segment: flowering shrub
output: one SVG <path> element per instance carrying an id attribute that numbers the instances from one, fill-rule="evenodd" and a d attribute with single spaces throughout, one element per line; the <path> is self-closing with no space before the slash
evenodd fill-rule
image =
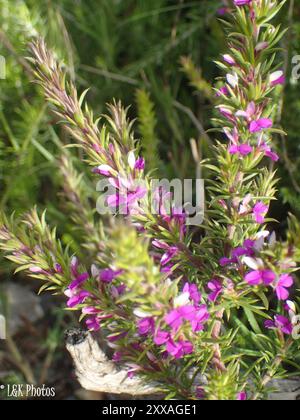
<path id="1" fill-rule="evenodd" d="M 272 133 L 283 132 L 273 123 L 276 110 L 272 95 L 284 81 L 284 73 L 274 64 L 276 47 L 284 32 L 270 23 L 285 3 L 273 0 L 235 0 L 221 11 L 228 31 L 228 50 L 217 64 L 224 72 L 224 79 L 215 87 L 219 117 L 215 119 L 225 142 L 216 142 L 215 161 L 202 162 L 210 172 L 206 218 L 199 235 L 188 226 L 186 212 L 173 204 L 169 193 L 157 189 L 154 200 L 158 211 L 154 213 L 147 197 L 152 179 L 125 110 L 118 102 L 108 107 L 110 114 L 97 121 L 88 106 L 83 104 L 86 92 L 79 97 L 73 84 L 67 81 L 66 73 L 41 39 L 33 43 L 31 48 L 36 77 L 54 111 L 82 150 L 96 177 L 106 178 L 115 191 L 107 197 L 106 206 L 119 209 L 120 216 L 114 219 L 105 216 L 101 221 L 97 220 L 78 176 L 65 157 L 60 165 L 65 178 L 64 194 L 71 204 L 72 218 L 81 234 L 84 259 L 80 259 L 64 249 L 55 232 L 45 223 L 45 214 L 40 216 L 35 208 L 20 221 L 3 217 L 0 232 L 0 244 L 9 259 L 30 276 L 43 282 L 42 289 L 65 295 L 68 309 L 80 311 L 87 328 L 92 331 L 102 330 L 116 363 L 129 367 L 129 375 L 142 375 L 146 381 L 156 381 L 167 398 L 208 399 L 258 399 L 267 396 L 267 384 L 274 377 L 283 377 L 287 374 L 289 361 L 295 367 L 299 345 L 293 334 L 296 321 L 297 307 L 294 301 L 297 280 L 293 275 L 300 257 L 298 249 L 300 229 L 296 221 L 291 219 L 291 230 L 285 243 L 277 240 L 275 234 L 267 231 L 270 202 L 275 199 L 276 180 L 273 165 L 279 159 L 272 142 Z"/>

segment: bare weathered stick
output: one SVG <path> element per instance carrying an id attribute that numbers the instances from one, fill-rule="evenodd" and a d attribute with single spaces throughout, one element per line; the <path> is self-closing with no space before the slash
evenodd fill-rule
<path id="1" fill-rule="evenodd" d="M 125 394 L 133 396 L 152 396 L 161 394 L 157 384 L 147 384 L 144 380 L 138 377 L 128 378 L 128 370 L 124 369 L 119 369 L 112 361 L 108 359 L 106 355 L 99 346 L 97 342 L 90 333 L 76 329 L 66 332 L 66 343 L 67 349 L 71 355 L 75 365 L 75 369 L 78 380 L 83 388 L 92 391 L 115 394 Z"/>
<path id="2" fill-rule="evenodd" d="M 141 378 L 135 377 L 131 379 L 128 376 L 128 370 L 124 369 L 120 369 L 111 361 L 107 357 L 91 334 L 85 331 L 74 329 L 66 333 L 67 348 L 71 355 L 74 362 L 77 377 L 82 387 L 87 390 L 111 394 L 124 394 L 132 396 L 156 397 L 161 395 L 158 385 L 144 382 Z M 293 380 L 274 380 L 270 382 L 269 387 L 279 390 L 270 395 L 269 400 L 296 400 L 300 398 L 300 380 L 297 378 Z"/>

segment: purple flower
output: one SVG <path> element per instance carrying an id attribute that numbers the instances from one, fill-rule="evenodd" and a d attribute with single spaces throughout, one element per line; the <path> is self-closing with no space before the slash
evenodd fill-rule
<path id="1" fill-rule="evenodd" d="M 218 107 L 219 111 L 221 114 L 223 116 L 228 120 L 232 122 L 235 122 L 235 119 L 233 114 L 230 109 L 229 109 L 225 107 L 221 106 L 222 107 Z"/>
<path id="2" fill-rule="evenodd" d="M 161 264 L 162 266 L 166 266 L 174 257 L 174 256 L 178 254 L 179 251 L 177 247 L 171 246 L 166 243 L 162 241 L 154 240 L 152 243 L 153 246 L 159 249 L 166 251 L 162 257 L 161 260 Z"/>
<path id="3" fill-rule="evenodd" d="M 246 401 L 247 399 L 247 394 L 244 390 L 243 392 L 241 392 L 238 394 L 237 399 L 239 401 Z"/>
<path id="4" fill-rule="evenodd" d="M 264 323 L 265 327 L 269 329 L 277 329 L 281 331 L 283 333 L 289 335 L 291 335 L 293 330 L 293 326 L 289 319 L 281 315 L 277 315 L 274 317 L 274 321 L 271 321 L 269 320 Z"/>
<path id="5" fill-rule="evenodd" d="M 265 222 L 265 217 L 269 209 L 269 206 L 264 204 L 263 202 L 259 202 L 254 206 L 253 211 L 254 218 L 257 223 L 262 224 Z"/>
<path id="6" fill-rule="evenodd" d="M 56 272 L 60 274 L 63 273 L 63 270 L 61 265 L 57 263 L 56 262 L 54 267 Z"/>
<path id="7" fill-rule="evenodd" d="M 170 334 L 167 332 L 160 330 L 159 330 L 155 333 L 154 338 L 154 343 L 159 346 L 165 344 L 170 338 Z"/>
<path id="8" fill-rule="evenodd" d="M 283 85 L 284 84 L 286 79 L 285 78 L 283 71 L 280 70 L 275 72 L 270 75 L 270 83 L 272 87 L 277 86 L 275 85 Z"/>
<path id="9" fill-rule="evenodd" d="M 282 301 L 286 301 L 289 297 L 289 292 L 287 289 L 291 287 L 294 283 L 293 279 L 290 275 L 286 274 L 282 274 L 284 275 L 281 275 L 277 284 L 275 288 L 278 299 Z"/>
<path id="10" fill-rule="evenodd" d="M 249 239 L 250 240 L 245 240 L 245 241 L 242 247 L 238 247 L 234 249 L 233 249 L 231 254 L 232 258 L 228 258 L 224 257 L 220 259 L 220 264 L 223 268 L 224 267 L 230 264 L 238 264 L 239 262 L 239 257 L 243 256 L 247 256 L 250 257 L 254 255 L 254 249 L 255 241 L 253 241 Z"/>
<path id="11" fill-rule="evenodd" d="M 201 295 L 196 284 L 193 284 L 185 283 L 183 290 L 184 293 L 189 293 L 189 296 L 190 298 L 194 303 L 196 305 L 200 302 L 201 298 Z"/>
<path id="12" fill-rule="evenodd" d="M 223 59 L 227 64 L 232 65 L 236 65 L 236 63 L 233 57 L 232 58 L 229 54 L 225 54 L 224 56 L 223 54 Z"/>
<path id="13" fill-rule="evenodd" d="M 166 350 L 169 354 L 177 359 L 179 359 L 185 355 L 187 354 L 191 354 L 193 351 L 193 345 L 189 341 L 181 340 L 175 343 L 174 341 L 170 339 L 167 343 L 166 346 Z"/>
<path id="14" fill-rule="evenodd" d="M 79 263 L 77 257 L 73 257 L 71 261 L 70 267 L 72 276 L 75 277 L 79 276 L 78 275 L 78 271 Z"/>
<path id="15" fill-rule="evenodd" d="M 263 41 L 259 43 L 258 43 L 256 47 L 255 48 L 255 52 L 259 52 L 265 49 L 269 46 L 269 43 L 264 41 Z"/>
<path id="16" fill-rule="evenodd" d="M 270 146 L 269 147 L 266 143 L 262 143 L 264 144 L 261 144 L 260 149 L 264 152 L 265 156 L 270 158 L 272 161 L 277 162 L 279 160 L 279 156 L 273 151 L 272 150 Z"/>
<path id="17" fill-rule="evenodd" d="M 250 133 L 254 133 L 259 132 L 265 129 L 271 128 L 273 126 L 273 122 L 271 119 L 265 118 L 260 118 L 260 119 L 252 121 L 249 127 Z"/>
<path id="18" fill-rule="evenodd" d="M 32 273 L 37 274 L 43 274 L 47 273 L 46 271 L 41 268 L 37 266 L 34 266 L 30 267 L 29 271 Z"/>
<path id="19" fill-rule="evenodd" d="M 123 270 L 116 270 L 108 269 L 104 269 L 100 274 L 99 279 L 104 283 L 110 283 L 114 280 L 121 274 L 122 274 Z"/>
<path id="20" fill-rule="evenodd" d="M 135 167 L 133 167 L 137 170 L 143 171 L 145 168 L 145 162 L 144 158 L 141 157 L 137 159 L 135 165 Z"/>
<path id="21" fill-rule="evenodd" d="M 108 165 L 104 164 L 97 167 L 98 168 L 93 169 L 93 173 L 102 175 L 103 176 L 107 177 L 111 177 L 116 175 L 116 173 L 113 169 L 113 168 Z"/>
<path id="22" fill-rule="evenodd" d="M 77 289 L 79 287 L 88 280 L 89 276 L 90 275 L 86 272 L 85 272 L 76 277 L 76 279 L 69 285 L 69 289 L 72 290 Z"/>
<path id="23" fill-rule="evenodd" d="M 229 93 L 228 88 L 225 86 L 222 87 L 217 91 L 216 96 L 219 97 L 223 95 L 227 96 Z"/>
<path id="24" fill-rule="evenodd" d="M 258 285 L 263 284 L 267 286 L 274 282 L 276 278 L 276 274 L 273 271 L 269 270 L 256 270 L 249 273 L 245 276 L 245 280 L 249 285 L 254 286 Z"/>
<path id="25" fill-rule="evenodd" d="M 153 317 L 146 317 L 148 318 L 141 319 L 138 323 L 138 331 L 140 335 L 146 335 L 154 332 L 155 325 Z"/>
<path id="26" fill-rule="evenodd" d="M 222 267 L 224 267 L 233 263 L 236 263 L 236 259 L 224 257 L 222 258 L 221 258 L 219 262 Z"/>
<path id="27" fill-rule="evenodd" d="M 245 156 L 250 154 L 253 150 L 253 147 L 247 144 L 243 144 L 239 145 L 234 145 L 230 146 L 229 151 L 229 153 L 234 155 L 236 154 L 240 154 L 241 156 Z"/>
<path id="28" fill-rule="evenodd" d="M 121 362 L 122 358 L 122 353 L 118 351 L 114 353 L 112 357 L 112 362 L 113 360 L 116 364 L 117 363 Z"/>
<path id="29" fill-rule="evenodd" d="M 205 391 L 203 387 L 198 386 L 196 389 L 196 391 L 195 395 L 197 399 L 201 399 L 200 400 L 205 398 Z"/>
<path id="30" fill-rule="evenodd" d="M 222 293 L 223 289 L 221 282 L 218 280 L 214 279 L 210 281 L 207 286 L 212 293 L 209 294 L 208 298 L 211 302 L 215 303 L 221 293 Z"/>
<path id="31" fill-rule="evenodd" d="M 174 257 L 178 252 L 178 248 L 176 247 L 170 247 L 166 253 L 162 256 L 161 261 L 161 265 L 164 266 L 168 264 Z"/>
<path id="32" fill-rule="evenodd" d="M 95 316 L 93 317 L 89 317 L 91 318 L 86 319 L 86 324 L 89 330 L 92 331 L 99 331 L 100 327 L 100 320 Z"/>
<path id="33" fill-rule="evenodd" d="M 194 314 L 195 313 L 195 309 L 193 305 L 187 305 L 174 309 L 168 313 L 165 317 L 165 322 L 170 326 L 173 331 L 173 332 L 177 332 L 183 323 L 187 318 L 190 314 Z"/>
<path id="34" fill-rule="evenodd" d="M 78 292 L 76 289 L 74 294 L 71 293 L 73 292 L 69 289 L 68 288 L 65 292 L 65 295 L 69 297 L 69 300 L 67 301 L 67 305 L 69 308 L 73 308 L 83 303 L 87 298 L 91 296 L 92 295 L 88 292 L 83 290 Z"/>
<path id="35" fill-rule="evenodd" d="M 251 0 L 234 0 L 234 4 L 237 6 L 241 6 L 250 4 L 253 1 Z"/>
<path id="36" fill-rule="evenodd" d="M 189 321 L 191 325 L 193 332 L 203 331 L 204 325 L 210 316 L 207 310 L 207 306 L 205 305 L 196 306 L 190 305 L 185 305 L 171 311 L 165 316 L 165 320 L 167 324 L 171 327 L 172 331 L 176 333 L 179 329 L 184 321 Z"/>

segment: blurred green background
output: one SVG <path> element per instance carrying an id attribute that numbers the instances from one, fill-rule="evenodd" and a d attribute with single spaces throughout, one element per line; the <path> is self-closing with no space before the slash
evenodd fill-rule
<path id="1" fill-rule="evenodd" d="M 205 132 L 212 127 L 215 95 L 212 89 L 219 74 L 214 62 L 225 49 L 226 38 L 217 11 L 223 5 L 221 0 L 16 0 L 0 0 L 0 54 L 6 60 L 6 78 L 0 81 L 0 211 L 22 213 L 37 204 L 39 208 L 47 208 L 48 218 L 56 225 L 65 243 L 76 251 L 76 241 L 70 228 L 72 223 L 68 212 L 63 212 L 64 204 L 58 197 L 63 185 L 63 177 L 58 169 L 63 145 L 70 142 L 65 133 L 48 110 L 40 91 L 32 82 L 31 70 L 26 60 L 30 38 L 44 36 L 48 44 L 65 63 L 80 92 L 89 87 L 88 100 L 98 115 L 105 112 L 106 103 L 119 98 L 126 106 L 130 105 L 130 117 L 137 118 L 136 135 L 144 140 L 142 144 L 149 168 L 157 170 L 160 177 L 190 178 L 194 176 L 197 159 L 211 156 L 214 136 Z M 39 302 L 43 311 L 44 320 L 32 321 L 23 313 L 21 327 L 12 333 L 0 352 L 0 381 L 27 382 L 33 375 L 35 382 L 60 383 L 59 398 L 85 397 L 78 393 L 76 380 L 70 377 L 71 367 L 62 345 L 64 328 L 75 322 L 72 316 L 59 309 L 53 309 L 53 299 L 44 296 Z M 282 50 L 279 55 L 287 76 L 287 82 L 283 92 L 278 92 L 279 108 L 275 123 L 289 133 L 287 138 L 275 137 L 275 147 L 281 158 L 279 165 L 279 201 L 273 205 L 272 214 L 280 223 L 275 229 L 284 233 L 288 211 L 300 216 L 300 160 L 299 156 L 300 138 L 300 82 L 292 78 L 292 58 L 300 54 L 300 5 L 298 1 L 289 0 L 280 17 L 282 24 L 291 28 L 282 43 Z M 87 185 L 93 185 L 79 153 L 68 152 L 79 172 L 85 171 Z M 8 263 L 0 260 L 0 284 L 11 281 L 12 269 Z M 13 281 L 36 292 L 39 287 L 16 275 Z M 5 293 L 0 291 L 2 313 L 9 310 Z"/>

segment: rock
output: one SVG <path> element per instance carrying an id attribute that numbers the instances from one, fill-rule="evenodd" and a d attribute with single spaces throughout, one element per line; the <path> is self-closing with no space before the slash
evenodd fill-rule
<path id="1" fill-rule="evenodd" d="M 270 395 L 269 400 L 281 400 L 285 401 L 290 400 L 300 400 L 300 378 L 294 378 L 296 379 L 276 380 L 271 381 L 269 387 L 272 388 L 279 390 L 277 391 L 279 392 L 275 392 Z"/>
<path id="2" fill-rule="evenodd" d="M 15 335 L 22 327 L 25 319 L 32 323 L 33 323 L 40 319 L 45 315 L 41 306 L 39 297 L 27 288 L 18 284 L 5 282 L 0 287 L 0 302 L 3 301 L 4 310 L 7 320 L 7 326 L 11 335 Z"/>

